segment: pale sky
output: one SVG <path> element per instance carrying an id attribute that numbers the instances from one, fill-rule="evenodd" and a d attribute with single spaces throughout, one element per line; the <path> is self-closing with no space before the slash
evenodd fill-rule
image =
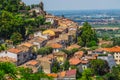
<path id="1" fill-rule="evenodd" d="M 45 10 L 84 10 L 89 9 L 87 10 L 92 9 L 120 9 L 120 0 L 42 0 L 43 1 L 45 6 Z M 41 0 L 22 0 L 27 4 L 38 4 Z"/>

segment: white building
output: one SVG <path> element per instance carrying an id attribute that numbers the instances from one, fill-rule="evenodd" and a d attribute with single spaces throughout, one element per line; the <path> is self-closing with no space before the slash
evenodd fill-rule
<path id="1" fill-rule="evenodd" d="M 20 65 L 24 63 L 27 61 L 30 60 L 31 57 L 31 53 L 29 49 L 22 46 L 21 46 L 22 49 L 18 49 L 18 48 L 12 48 L 6 51 L 0 52 L 0 57 L 9 57 L 12 58 L 16 60 L 16 63 L 17 65 Z M 23 50 L 24 49 L 24 50 Z"/>
<path id="2" fill-rule="evenodd" d="M 50 37 L 47 35 L 43 35 L 41 31 L 39 31 L 34 33 L 34 37 L 41 37 L 47 39 Z"/>

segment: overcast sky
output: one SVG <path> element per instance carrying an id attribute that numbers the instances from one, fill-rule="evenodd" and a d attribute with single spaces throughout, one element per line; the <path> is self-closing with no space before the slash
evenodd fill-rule
<path id="1" fill-rule="evenodd" d="M 120 0 L 41 0 L 43 1 L 45 6 L 45 10 L 78 10 L 93 9 L 120 9 Z M 36 4 L 40 2 L 40 0 L 22 0 L 27 4 Z"/>

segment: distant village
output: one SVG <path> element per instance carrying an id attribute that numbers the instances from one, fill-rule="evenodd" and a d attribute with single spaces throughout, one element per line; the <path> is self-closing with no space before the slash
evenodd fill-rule
<path id="1" fill-rule="evenodd" d="M 38 7 L 31 10 L 29 11 L 35 10 L 38 15 L 43 14 L 45 13 L 45 21 L 51 23 L 52 25 L 48 27 L 45 28 L 48 28 L 44 31 L 38 31 L 31 35 L 30 35 L 28 39 L 20 44 L 12 47 L 6 50 L 0 52 L 0 62 L 11 62 L 18 66 L 19 67 L 31 68 L 34 74 L 35 73 L 41 71 L 42 71 L 49 76 L 56 78 L 71 78 L 76 79 L 77 71 L 77 70 L 70 67 L 69 66 L 69 70 L 66 70 L 60 71 L 57 73 L 52 72 L 52 69 L 55 64 L 53 63 L 57 61 L 59 64 L 60 65 L 64 64 L 65 61 L 68 60 L 70 64 L 70 66 L 74 66 L 77 67 L 79 72 L 83 72 L 85 69 L 89 68 L 90 61 L 92 60 L 101 59 L 107 61 L 108 65 L 109 65 L 110 69 L 118 64 L 120 64 L 120 46 L 116 46 L 111 48 L 103 48 L 99 47 L 98 49 L 94 50 L 90 50 L 86 48 L 86 52 L 80 49 L 83 48 L 77 44 L 77 38 L 80 33 L 78 30 L 80 28 L 78 24 L 69 19 L 63 17 L 59 17 L 46 13 L 42 10 Z M 52 52 L 50 54 L 40 55 L 34 52 L 44 47 L 50 47 L 52 48 Z M 68 55 L 64 52 L 62 51 L 63 49 L 66 50 L 78 49 L 77 51 L 70 55 Z M 112 42 L 102 41 L 103 40 L 99 41 L 99 45 L 106 44 L 112 44 Z M 43 25 L 42 27 L 44 27 Z"/>

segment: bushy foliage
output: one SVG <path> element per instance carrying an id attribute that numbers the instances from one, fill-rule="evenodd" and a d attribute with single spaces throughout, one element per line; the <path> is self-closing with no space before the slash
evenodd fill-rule
<path id="1" fill-rule="evenodd" d="M 84 70 L 84 73 L 83 71 L 82 76 L 79 80 L 93 80 L 92 77 L 93 73 L 91 69 L 87 68 L 89 69 Z"/>
<path id="2" fill-rule="evenodd" d="M 38 54 L 45 55 L 52 53 L 53 49 L 50 47 L 44 47 L 40 48 L 37 52 Z"/>
<path id="3" fill-rule="evenodd" d="M 120 38 L 118 36 L 117 38 L 113 38 L 113 45 L 116 46 L 116 45 L 120 46 Z"/>
<path id="4" fill-rule="evenodd" d="M 90 63 L 90 68 L 93 70 L 94 74 L 101 75 L 103 75 L 109 72 L 109 67 L 107 62 L 103 60 L 99 59 L 95 60 L 91 60 Z"/>
<path id="5" fill-rule="evenodd" d="M 29 10 L 30 8 L 31 7 L 24 5 L 26 4 L 21 4 L 19 3 L 23 0 L 0 0 L 0 10 L 3 10 L 11 12 L 18 12 L 20 10 Z"/>
<path id="6" fill-rule="evenodd" d="M 60 69 L 60 65 L 59 62 L 55 61 L 54 62 L 52 68 L 52 72 L 54 73 L 58 73 Z"/>
<path id="7" fill-rule="evenodd" d="M 62 51 L 66 53 L 68 57 L 73 56 L 73 54 L 79 50 L 80 49 L 74 48 L 72 50 L 68 50 L 64 49 Z"/>
<path id="8" fill-rule="evenodd" d="M 23 39 L 21 34 L 17 32 L 15 34 L 14 32 L 10 38 L 13 42 L 13 44 L 19 44 Z"/>
<path id="9" fill-rule="evenodd" d="M 83 24 L 83 27 L 79 29 L 82 31 L 81 33 L 78 37 L 78 44 L 82 46 L 86 46 L 89 47 L 96 46 L 98 41 L 97 36 L 95 30 L 92 29 L 90 24 L 86 22 Z"/>
<path id="10" fill-rule="evenodd" d="M 26 32 L 24 25 L 24 21 L 22 17 L 15 15 L 14 14 L 7 11 L 2 11 L 2 14 L 0 16 L 0 37 L 5 38 L 10 38 L 11 35 L 15 32 L 19 32 L 22 36 L 23 38 L 25 35 L 25 30 Z"/>
<path id="11" fill-rule="evenodd" d="M 50 80 L 53 79 L 49 77 L 43 73 L 38 73 L 40 72 L 36 73 L 33 74 L 31 69 L 27 68 L 20 67 L 16 67 L 14 64 L 7 62 L 0 62 L 0 79 L 3 80 L 8 80 L 5 78 L 9 78 L 8 77 L 13 80 L 38 80 L 42 78 L 46 78 Z"/>

